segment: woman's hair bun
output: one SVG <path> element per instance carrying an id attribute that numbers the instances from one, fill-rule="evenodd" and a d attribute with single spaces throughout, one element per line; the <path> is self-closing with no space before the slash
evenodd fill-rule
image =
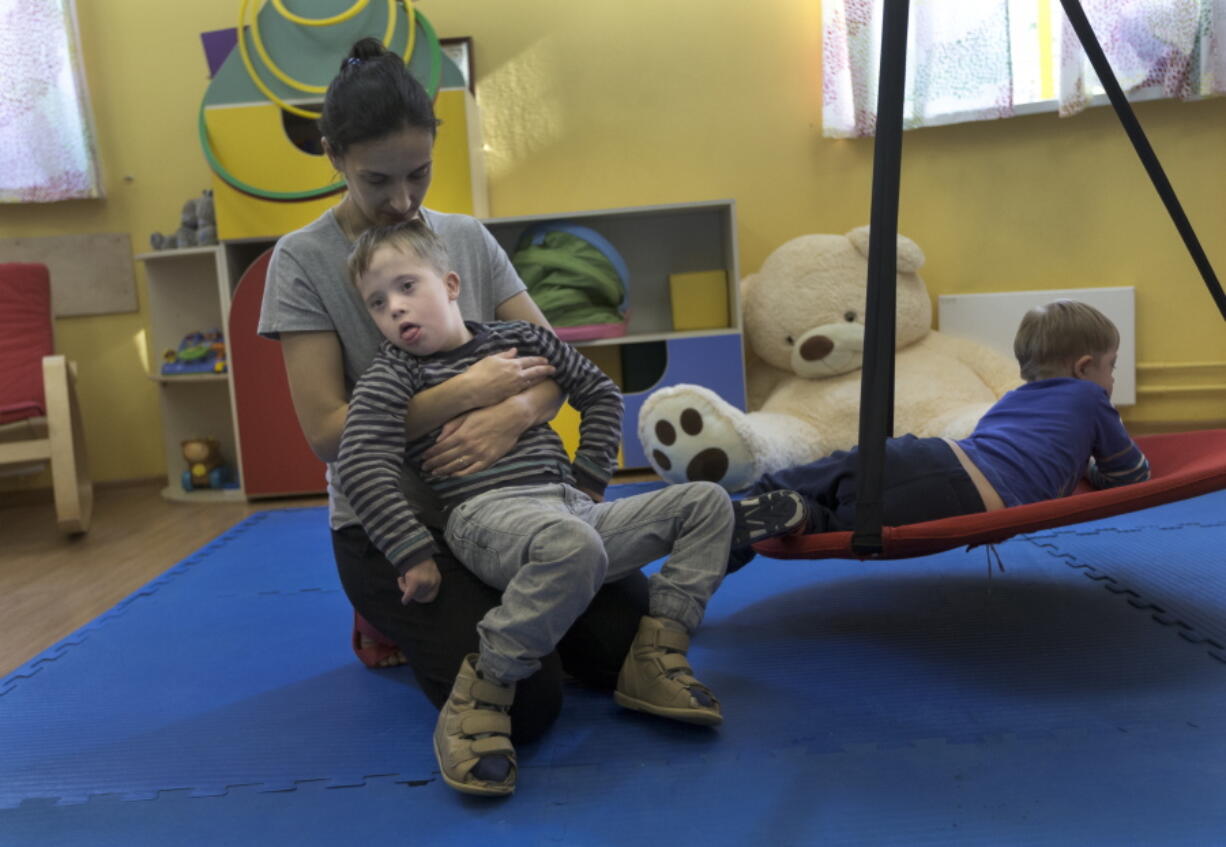
<path id="1" fill-rule="evenodd" d="M 353 44 L 347 56 L 342 62 L 341 67 L 342 72 L 347 67 L 378 58 L 388 52 L 380 40 L 373 37 L 364 37 Z"/>

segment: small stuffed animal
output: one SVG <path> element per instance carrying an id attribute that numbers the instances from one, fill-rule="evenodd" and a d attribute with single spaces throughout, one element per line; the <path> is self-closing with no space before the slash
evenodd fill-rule
<path id="1" fill-rule="evenodd" d="M 218 243 L 213 194 L 212 190 L 205 190 L 201 197 L 195 199 L 196 208 L 195 212 L 196 220 L 196 245 L 201 246 L 213 245 Z"/>
<path id="2" fill-rule="evenodd" d="M 158 250 L 217 244 L 217 235 L 212 190 L 205 190 L 200 198 L 189 198 L 181 208 L 180 226 L 174 233 L 167 235 L 157 232 L 150 235 L 150 242 L 153 249 Z"/>
<path id="3" fill-rule="evenodd" d="M 213 487 L 214 470 L 223 466 L 219 442 L 212 438 L 194 438 L 181 441 L 182 456 L 189 463 L 184 481 L 186 489 Z"/>
<path id="4" fill-rule="evenodd" d="M 682 385 L 661 389 L 647 398 L 639 414 L 639 435 L 646 456 L 662 478 L 672 483 L 703 479 L 714 481 L 733 492 L 746 487 L 763 474 L 810 461 L 857 444 L 867 276 L 868 226 L 841 235 L 815 234 L 798 237 L 775 249 L 758 272 L 740 281 L 747 357 L 748 415 L 701 386 Z M 965 437 L 985 411 L 1004 393 L 1020 384 L 1017 364 L 980 344 L 931 330 L 932 304 L 918 271 L 925 259 L 915 242 L 900 235 L 897 248 L 897 288 L 894 432 L 901 435 Z"/>

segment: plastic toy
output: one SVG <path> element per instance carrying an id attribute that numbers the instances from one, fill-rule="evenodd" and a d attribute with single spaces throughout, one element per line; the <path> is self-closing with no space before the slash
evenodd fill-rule
<path id="1" fill-rule="evenodd" d="M 225 373 L 227 369 L 227 355 L 223 336 L 220 330 L 213 330 L 206 332 L 194 332 L 186 335 L 177 350 L 167 349 L 163 355 L 164 361 L 161 368 L 162 375 L 173 375 L 211 373 Z"/>
<path id="2" fill-rule="evenodd" d="M 188 462 L 188 469 L 183 471 L 181 481 L 184 490 L 233 488 L 237 486 L 230 469 L 225 465 L 221 455 L 219 441 L 211 438 L 195 438 L 182 441 L 181 445 L 183 458 Z"/>

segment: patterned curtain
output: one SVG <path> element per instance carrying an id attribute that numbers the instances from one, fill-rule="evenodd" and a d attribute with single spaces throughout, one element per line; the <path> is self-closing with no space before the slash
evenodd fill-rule
<path id="1" fill-rule="evenodd" d="M 1021 107 L 1057 100 L 1061 116 L 1075 114 L 1102 90 L 1057 0 L 910 0 L 904 129 L 1012 116 Z M 1081 0 L 1123 88 L 1135 97 L 1165 96 L 1188 99 L 1222 93 L 1226 79 L 1226 0 Z M 883 0 L 823 0 L 823 131 L 827 137 L 865 137 L 874 134 Z"/>
<path id="2" fill-rule="evenodd" d="M 49 202 L 102 196 L 75 18 L 73 0 L 0 0 L 0 202 L 13 203 Z"/>
<path id="3" fill-rule="evenodd" d="M 1122 90 L 1131 95 L 1141 93 L 1185 100 L 1226 93 L 1226 0 L 1082 0 L 1083 6 Z M 1104 93 L 1069 23 L 1065 18 L 1060 39 L 1059 88 L 1059 115 L 1070 116 L 1084 109 L 1091 97 Z"/>

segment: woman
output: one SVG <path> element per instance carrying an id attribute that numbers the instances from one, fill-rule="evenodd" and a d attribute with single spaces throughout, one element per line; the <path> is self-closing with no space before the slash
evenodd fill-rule
<path id="1" fill-rule="evenodd" d="M 314 222 L 279 239 L 269 269 L 259 332 L 281 343 L 296 415 L 313 450 L 327 463 L 335 461 L 353 384 L 372 360 L 381 338 L 346 275 L 345 261 L 355 239 L 369 227 L 420 218 L 441 237 L 462 280 L 461 310 L 467 320 L 525 320 L 548 326 L 501 248 L 474 217 L 438 213 L 421 206 L 431 180 L 432 151 L 437 123 L 429 97 L 397 56 L 371 37 L 355 43 L 327 91 L 319 123 L 326 155 L 348 184 L 345 199 Z M 403 605 L 394 569 L 371 543 L 332 478 L 329 467 L 329 509 L 334 553 L 343 587 L 358 614 L 399 646 L 428 698 L 439 708 L 446 700 L 463 657 L 477 650 L 477 622 L 500 601 L 499 593 L 478 580 L 449 554 L 438 557 L 442 585 L 434 602 Z M 506 453 L 526 428 L 554 417 L 562 398 L 542 358 L 490 356 L 451 381 L 415 397 L 406 408 L 406 430 L 411 438 L 444 427 L 425 467 L 433 473 L 461 475 L 483 469 Z M 535 675 L 523 683 L 511 713 L 516 743 L 538 736 L 560 712 L 562 669 L 582 681 L 611 689 L 647 604 L 646 579 L 639 573 L 604 588 Z M 417 479 L 405 476 L 417 512 L 435 528 L 444 525 L 433 513 L 432 496 Z"/>

